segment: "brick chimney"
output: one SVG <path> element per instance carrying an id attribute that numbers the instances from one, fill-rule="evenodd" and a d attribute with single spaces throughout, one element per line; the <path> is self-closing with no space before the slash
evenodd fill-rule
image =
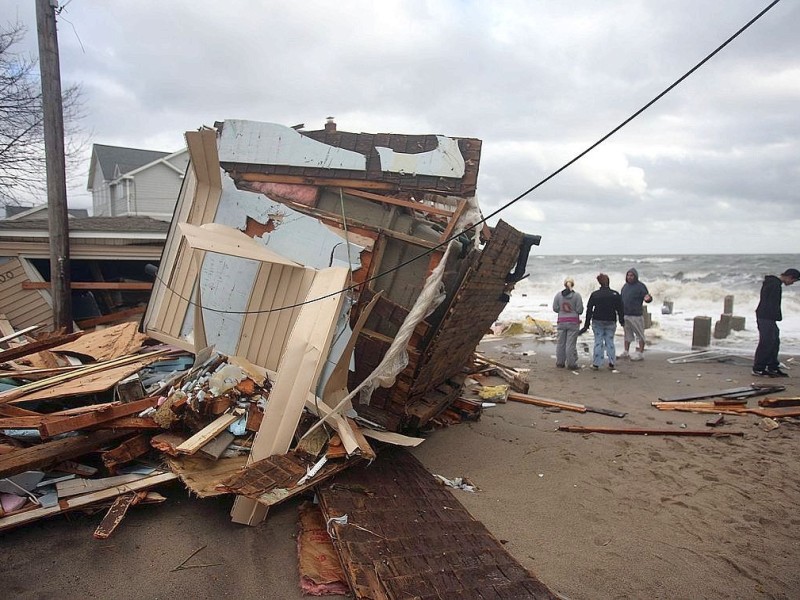
<path id="1" fill-rule="evenodd" d="M 333 117 L 329 115 L 326 120 L 324 127 L 324 131 L 327 133 L 331 133 L 336 132 L 336 124 Z"/>

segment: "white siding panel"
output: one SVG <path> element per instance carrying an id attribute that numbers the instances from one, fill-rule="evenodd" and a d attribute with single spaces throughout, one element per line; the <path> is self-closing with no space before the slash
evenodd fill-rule
<path id="1" fill-rule="evenodd" d="M 132 183 L 131 214 L 171 214 L 174 210 L 180 190 L 182 181 L 181 176 L 162 162 L 136 174 Z"/>

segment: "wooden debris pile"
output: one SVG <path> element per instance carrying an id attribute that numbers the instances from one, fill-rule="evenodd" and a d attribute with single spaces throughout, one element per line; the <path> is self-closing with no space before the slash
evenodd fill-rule
<path id="1" fill-rule="evenodd" d="M 33 342 L 15 347 L 20 362 L 4 362 L 0 410 L 0 531 L 68 511 L 112 503 L 107 516 L 99 526 L 95 537 L 108 537 L 131 506 L 164 501 L 149 488 L 178 478 L 200 498 L 231 492 L 264 508 L 298 495 L 362 459 L 373 460 L 376 455 L 366 435 L 382 442 L 414 446 L 423 440 L 358 426 L 354 419 L 331 411 L 330 407 L 306 392 L 293 407 L 281 401 L 292 381 L 277 389 L 278 399 L 270 404 L 275 376 L 239 357 L 228 357 L 209 350 L 196 356 L 157 343 L 135 332 L 134 323 L 70 337 L 70 343 L 48 349 L 53 361 L 73 363 L 48 369 L 23 366 L 41 362 L 41 343 Z M 254 461 L 252 452 L 258 431 L 276 426 L 290 433 L 285 450 Z M 335 370 L 329 379 L 333 391 L 346 375 L 346 368 Z M 297 415 L 282 426 L 290 409 Z"/>

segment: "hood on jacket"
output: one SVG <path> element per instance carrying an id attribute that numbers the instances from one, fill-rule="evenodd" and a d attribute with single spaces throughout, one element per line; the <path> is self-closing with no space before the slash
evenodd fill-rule
<path id="1" fill-rule="evenodd" d="M 638 271 L 634 268 L 630 268 L 626 273 L 626 277 L 628 273 L 632 273 L 634 277 L 634 282 L 637 282 L 639 279 Z"/>
<path id="2" fill-rule="evenodd" d="M 563 297 L 568 297 L 576 292 L 569 288 L 565 288 L 561 293 Z"/>

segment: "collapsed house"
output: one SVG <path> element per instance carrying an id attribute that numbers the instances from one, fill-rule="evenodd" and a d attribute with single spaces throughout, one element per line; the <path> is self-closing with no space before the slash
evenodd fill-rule
<path id="1" fill-rule="evenodd" d="M 355 369 L 348 378 L 349 389 L 364 384 L 382 363 L 405 362 L 392 384 L 352 397 L 358 415 L 394 432 L 408 426 L 420 427 L 456 397 L 458 385 L 450 384 L 507 301 L 506 291 L 522 276 L 528 250 L 539 238 L 524 235 L 501 221 L 493 230 L 483 225 L 475 197 L 481 141 L 432 135 L 358 134 L 337 131 L 332 122 L 322 131 L 301 132 L 274 124 L 227 120 L 212 128 L 186 134 L 191 160 L 187 179 L 181 193 L 144 327 L 150 337 L 196 351 L 200 334 L 219 351 L 242 357 L 275 371 L 302 305 L 319 297 L 308 293 L 314 281 L 333 264 L 350 266 L 353 274 L 341 275 L 318 295 L 345 291 L 340 312 L 353 327 L 372 300 L 380 293 L 354 344 Z M 391 347 L 399 335 L 405 343 L 400 349 Z M 432 293 L 421 296 L 427 284 Z"/>
<path id="2" fill-rule="evenodd" d="M 479 341 L 502 310 L 515 281 L 521 278 L 529 249 L 539 238 L 522 234 L 501 221 L 493 230 L 483 225 L 475 197 L 481 141 L 432 135 L 359 134 L 339 132 L 331 121 L 322 131 L 302 132 L 275 124 L 231 120 L 186 135 L 190 161 L 143 326 L 149 336 L 196 353 L 212 345 L 218 352 L 238 356 L 273 373 L 285 398 L 271 400 L 250 457 L 257 460 L 286 452 L 308 396 L 322 400 L 325 421 L 345 412 L 375 427 L 393 431 L 422 426 L 455 399 L 461 387 L 458 375 Z M 254 524 L 259 517 L 234 508 L 234 519 Z M 355 370 L 346 376 L 352 356 Z"/>
<path id="3" fill-rule="evenodd" d="M 151 501 L 147 488 L 178 477 L 197 496 L 237 494 L 231 514 L 234 522 L 253 525 L 263 520 L 269 507 L 313 488 L 340 472 L 376 459 L 375 447 L 416 445 L 423 440 L 411 436 L 460 399 L 466 368 L 476 347 L 505 306 L 515 283 L 523 277 L 529 250 L 540 238 L 523 234 L 502 221 L 492 228 L 485 225 L 475 197 L 481 140 L 428 135 L 342 133 L 329 121 L 324 130 L 307 132 L 268 123 L 230 120 L 185 135 L 190 159 L 141 328 L 149 341 L 133 353 L 57 375 L 37 373 L 38 380 L 0 393 L 0 425 L 37 429 L 42 443 L 25 448 L 9 441 L 0 460 L 0 477 L 24 475 L 25 469 L 51 469 L 88 451 L 100 451 L 114 485 L 62 482 L 61 488 L 94 490 L 62 501 L 59 489 L 52 504 L 0 519 L 0 530 L 119 495 L 98 535 L 109 535 L 130 504 Z M 441 548 L 429 557 L 432 571 L 447 552 L 481 586 L 482 577 L 472 570 L 475 555 L 484 555 L 506 590 L 532 590 L 541 584 L 513 562 L 485 528 L 461 539 L 431 512 L 430 539 L 421 544 Z M 193 356 L 191 368 L 167 374 L 126 401 L 74 406 L 65 404 L 55 386 L 70 381 L 75 396 L 93 377 L 100 392 L 142 369 Z M 440 496 L 435 479 L 420 478 L 421 467 L 389 453 L 381 456 L 421 482 L 415 493 L 423 505 Z M 143 473 L 118 475 L 119 468 L 154 449 L 162 453 L 163 465 Z M 379 550 L 406 565 L 410 545 L 399 542 Z M 352 556 L 350 586 L 374 587 L 375 582 L 358 582 L 364 567 Z M 46 414 L 39 402 L 43 392 L 58 407 Z M 350 500 L 327 496 L 333 514 Z M 376 470 L 365 469 L 357 477 L 370 477 Z M 409 580 L 395 581 L 399 591 Z M 112 477 L 126 476 L 124 486 Z"/>

